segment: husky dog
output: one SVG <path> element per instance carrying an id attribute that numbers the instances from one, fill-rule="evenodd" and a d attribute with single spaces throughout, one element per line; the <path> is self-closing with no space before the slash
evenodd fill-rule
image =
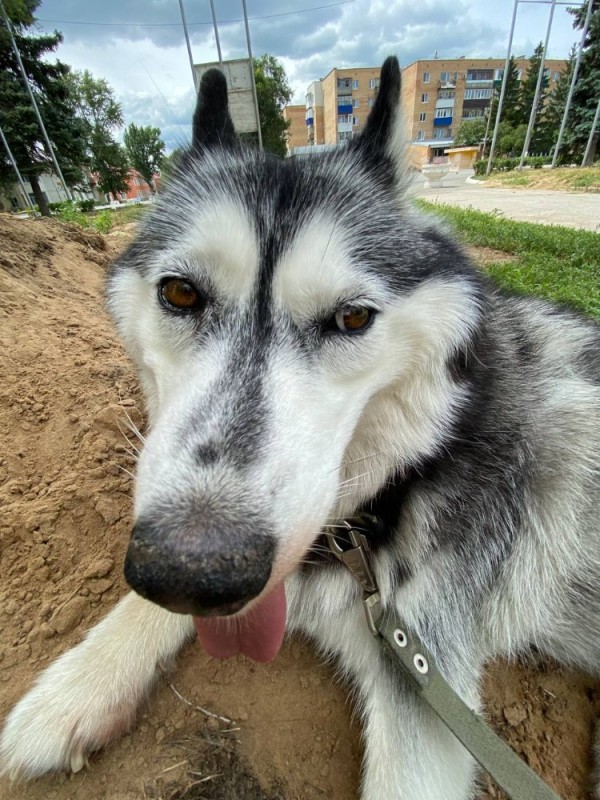
<path id="1" fill-rule="evenodd" d="M 334 656 L 356 688 L 365 729 L 364 800 L 468 800 L 475 790 L 475 764 L 464 748 L 397 674 L 366 625 L 358 583 L 335 558 L 315 565 L 323 526 L 365 510 L 382 523 L 371 543 L 373 566 L 385 608 L 396 608 L 434 655 L 444 676 L 472 709 L 481 710 L 479 680 L 486 660 L 532 649 L 594 672 L 600 663 L 600 542 L 597 511 L 600 485 L 600 329 L 575 313 L 494 289 L 437 222 L 415 215 L 403 193 L 398 61 L 390 57 L 382 67 L 379 93 L 363 133 L 333 154 L 285 161 L 242 147 L 229 116 L 225 79 L 217 70 L 205 73 L 194 118 L 192 148 L 131 246 L 116 262 L 109 280 L 109 306 L 141 377 L 151 426 L 138 465 L 133 533 L 124 569 L 132 592 L 79 645 L 56 660 L 8 716 L 1 741 L 2 768 L 15 777 L 83 767 L 87 755 L 129 727 L 162 662 L 177 653 L 195 631 L 208 653 L 221 658 L 241 651 L 258 660 L 274 659 L 286 630 L 305 632 L 327 656 Z"/>

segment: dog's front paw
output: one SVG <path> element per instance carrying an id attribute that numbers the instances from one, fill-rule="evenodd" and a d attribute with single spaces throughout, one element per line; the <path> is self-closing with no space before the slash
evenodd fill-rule
<path id="1" fill-rule="evenodd" d="M 11 711 L 0 738 L 0 774 L 7 774 L 12 778 L 32 778 L 48 772 L 71 770 L 75 773 L 85 765 L 89 753 L 102 747 L 110 740 L 126 731 L 133 722 L 140 697 L 140 687 L 131 682 L 120 680 L 101 662 L 94 663 L 94 652 L 85 642 L 64 655 L 41 675 L 36 684 Z"/>

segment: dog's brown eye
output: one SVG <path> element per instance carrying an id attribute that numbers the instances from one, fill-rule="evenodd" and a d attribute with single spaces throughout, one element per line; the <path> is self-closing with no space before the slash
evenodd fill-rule
<path id="1" fill-rule="evenodd" d="M 197 311 L 203 308 L 206 302 L 204 297 L 189 281 L 179 278 L 167 278 L 160 284 L 159 291 L 159 297 L 163 305 L 172 310 L 184 311 L 189 312 Z"/>
<path id="2" fill-rule="evenodd" d="M 346 305 L 339 309 L 335 315 L 335 323 L 338 330 L 344 333 L 351 333 L 364 330 L 370 323 L 374 315 L 374 311 L 369 308 L 361 306 Z"/>

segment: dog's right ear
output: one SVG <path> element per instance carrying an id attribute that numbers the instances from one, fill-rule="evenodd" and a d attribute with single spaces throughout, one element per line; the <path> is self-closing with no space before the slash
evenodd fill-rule
<path id="1" fill-rule="evenodd" d="M 216 146 L 229 147 L 238 147 L 239 141 L 229 111 L 226 76 L 218 69 L 213 68 L 203 74 L 198 93 L 197 103 L 193 118 L 192 137 L 192 148 L 199 151 Z"/>

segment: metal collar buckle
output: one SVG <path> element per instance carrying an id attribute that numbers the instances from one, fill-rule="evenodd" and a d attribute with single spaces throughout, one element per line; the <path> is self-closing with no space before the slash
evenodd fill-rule
<path id="1" fill-rule="evenodd" d="M 325 532 L 329 549 L 348 569 L 361 586 L 363 590 L 363 603 L 369 628 L 376 637 L 379 633 L 378 625 L 383 615 L 380 596 L 376 580 L 370 564 L 370 548 L 366 534 L 370 528 L 378 524 L 377 518 L 367 514 L 362 514 L 355 517 L 341 520 L 338 524 L 327 526 Z M 348 543 L 339 535 L 342 530 L 348 536 Z"/>

